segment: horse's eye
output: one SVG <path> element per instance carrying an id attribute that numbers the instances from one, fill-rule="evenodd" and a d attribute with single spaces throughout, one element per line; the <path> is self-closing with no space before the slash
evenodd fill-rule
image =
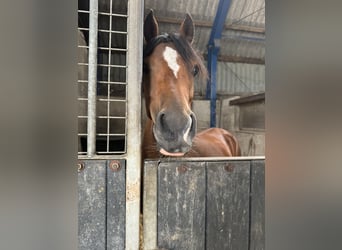
<path id="1" fill-rule="evenodd" d="M 196 76 L 197 75 L 199 71 L 199 68 L 196 64 L 193 68 L 192 72 L 193 76 Z"/>

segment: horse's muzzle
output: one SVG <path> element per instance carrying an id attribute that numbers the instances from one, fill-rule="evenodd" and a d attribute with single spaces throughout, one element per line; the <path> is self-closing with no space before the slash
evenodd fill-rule
<path id="1" fill-rule="evenodd" d="M 155 124 L 153 128 L 153 133 L 159 147 L 159 151 L 163 154 L 169 156 L 182 156 L 189 151 L 192 145 L 192 140 L 196 133 L 196 127 L 197 121 L 195 115 L 191 112 L 188 116 L 182 113 L 176 112 L 170 112 L 160 111 L 157 116 Z"/>

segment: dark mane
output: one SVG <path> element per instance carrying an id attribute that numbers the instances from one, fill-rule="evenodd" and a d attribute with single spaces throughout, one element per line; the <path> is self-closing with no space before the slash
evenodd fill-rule
<path id="1" fill-rule="evenodd" d="M 144 58 L 149 56 L 153 51 L 156 46 L 162 43 L 172 43 L 177 51 L 180 55 L 184 61 L 189 71 L 192 71 L 195 66 L 197 66 L 199 75 L 202 79 L 207 80 L 207 71 L 205 66 L 201 57 L 192 47 L 189 42 L 178 34 L 168 34 L 166 33 L 161 35 L 157 36 L 149 41 L 144 47 L 143 54 Z"/>

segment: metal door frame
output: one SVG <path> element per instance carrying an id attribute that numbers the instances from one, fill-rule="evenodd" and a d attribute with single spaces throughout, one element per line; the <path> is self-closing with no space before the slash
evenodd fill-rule
<path id="1" fill-rule="evenodd" d="M 144 7 L 144 1 L 138 0 L 128 0 L 127 35 L 127 61 L 128 69 L 126 72 L 127 78 L 127 120 L 126 122 L 127 136 L 126 154 L 120 155 L 97 155 L 95 146 L 96 142 L 96 99 L 97 69 L 97 45 L 98 23 L 98 0 L 90 0 L 89 17 L 89 51 L 88 60 L 89 64 L 88 69 L 88 118 L 87 122 L 88 126 L 87 155 L 78 155 L 79 160 L 106 159 L 126 159 L 126 234 L 125 243 L 126 249 L 139 249 L 139 233 L 140 211 L 140 198 L 141 194 L 140 190 L 141 176 L 141 90 L 142 69 L 143 47 L 143 29 Z"/>

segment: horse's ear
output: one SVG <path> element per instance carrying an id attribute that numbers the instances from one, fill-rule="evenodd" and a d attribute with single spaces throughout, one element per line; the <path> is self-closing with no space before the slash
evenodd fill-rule
<path id="1" fill-rule="evenodd" d="M 184 37 L 190 44 L 193 42 L 194 32 L 194 26 L 192 18 L 190 15 L 190 14 L 187 13 L 184 20 L 181 25 L 180 30 L 180 35 Z"/>
<path id="2" fill-rule="evenodd" d="M 158 23 L 157 22 L 154 16 L 153 10 L 152 9 L 145 19 L 144 24 L 144 35 L 146 42 L 149 42 L 152 38 L 156 37 L 159 33 Z"/>

